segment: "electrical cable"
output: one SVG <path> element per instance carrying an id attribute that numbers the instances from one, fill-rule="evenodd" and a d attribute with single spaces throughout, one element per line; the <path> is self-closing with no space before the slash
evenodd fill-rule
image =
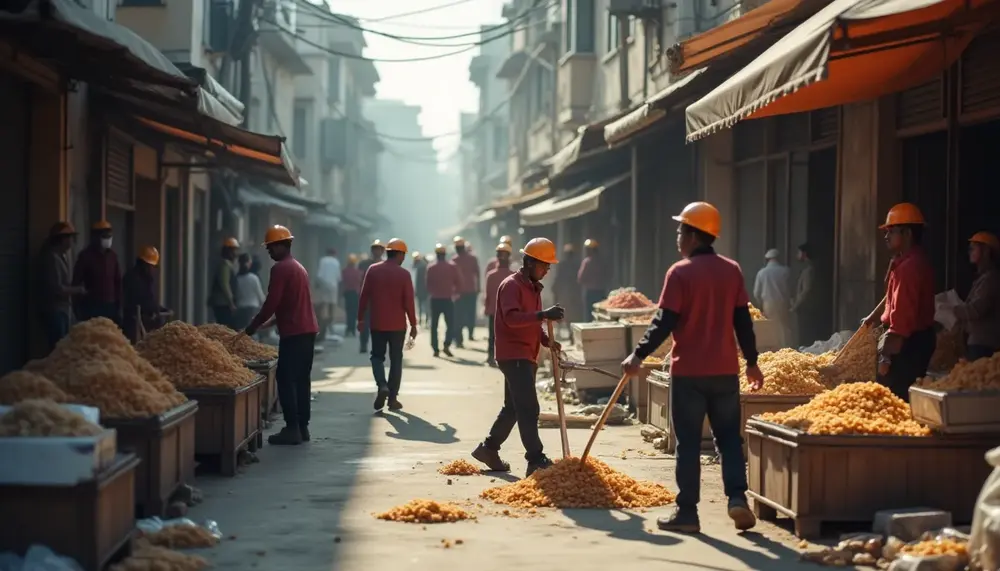
<path id="1" fill-rule="evenodd" d="M 468 3 L 474 0 L 453 0 L 453 1 L 446 3 L 412 11 L 394 14 L 377 18 L 366 19 L 369 22 L 378 22 L 391 20 L 414 15 L 420 15 L 455 6 Z"/>

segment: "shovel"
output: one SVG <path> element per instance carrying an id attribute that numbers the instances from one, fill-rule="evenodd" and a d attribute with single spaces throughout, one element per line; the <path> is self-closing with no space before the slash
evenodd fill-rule
<path id="1" fill-rule="evenodd" d="M 631 377 L 627 374 L 623 374 L 620 378 L 613 394 L 596 424 L 580 459 L 583 466 L 599 432 L 601 431 L 607 420 L 613 407 L 617 402 L 627 385 Z M 562 365 L 569 370 L 586 370 L 605 375 L 611 378 L 619 378 L 611 373 L 595 367 L 590 367 L 580 364 L 567 362 Z"/>
<path id="2" fill-rule="evenodd" d="M 562 394 L 562 377 L 560 371 L 560 363 L 558 351 L 554 349 L 550 348 L 554 379 L 554 389 L 557 405 L 557 409 L 559 420 L 561 442 L 562 448 L 563 458 L 568 458 L 570 454 L 564 405 Z M 551 320 L 546 322 L 548 336 L 551 341 L 555 340 L 553 324 Z"/>

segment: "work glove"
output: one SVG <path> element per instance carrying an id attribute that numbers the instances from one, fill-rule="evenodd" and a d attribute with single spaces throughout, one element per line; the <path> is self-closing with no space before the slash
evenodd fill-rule
<path id="1" fill-rule="evenodd" d="M 562 320 L 565 315 L 565 310 L 557 304 L 547 309 L 538 313 L 539 318 L 545 320 L 551 320 L 555 321 Z"/>

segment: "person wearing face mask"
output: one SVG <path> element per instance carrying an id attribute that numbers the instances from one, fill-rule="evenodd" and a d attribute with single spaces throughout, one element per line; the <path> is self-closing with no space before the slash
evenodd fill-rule
<path id="1" fill-rule="evenodd" d="M 121 323 L 122 286 L 120 268 L 116 253 L 112 249 L 112 226 L 108 221 L 102 220 L 93 224 L 91 231 L 91 243 L 79 255 L 73 271 L 73 285 L 83 287 L 87 292 L 78 298 L 77 317 L 81 322 L 96 317 L 106 317 L 117 324 Z"/>
<path id="2" fill-rule="evenodd" d="M 167 312 L 160 304 L 155 275 L 155 269 L 158 265 L 160 258 L 158 250 L 152 246 L 144 246 L 140 250 L 134 265 L 123 277 L 123 295 L 124 299 L 123 320 L 123 330 L 132 343 L 140 341 L 140 318 L 143 329 L 148 332 L 162 326 Z"/>
<path id="3" fill-rule="evenodd" d="M 310 292 L 310 279 L 306 269 L 290 254 L 294 237 L 287 227 L 274 224 L 265 234 L 264 245 L 275 264 L 271 267 L 267 296 L 260 310 L 244 330 L 245 335 L 252 336 L 261 328 L 275 323 L 278 331 L 279 343 L 276 379 L 279 400 L 286 425 L 279 432 L 268 437 L 269 445 L 297 445 L 311 440 L 309 425 L 311 418 L 311 373 L 313 364 L 315 341 L 319 328 Z"/>
<path id="4" fill-rule="evenodd" d="M 564 309 L 557 305 L 543 310 L 541 301 L 542 281 L 552 265 L 558 263 L 555 244 L 546 238 L 533 238 L 521 249 L 522 265 L 520 269 L 503 280 L 498 289 L 494 319 L 495 339 L 495 357 L 505 380 L 504 403 L 487 437 L 472 453 L 472 457 L 486 465 L 492 471 L 510 471 L 510 465 L 500 458 L 499 451 L 516 424 L 524 447 L 527 464 L 526 477 L 538 470 L 551 466 L 551 462 L 544 453 L 538 430 L 540 407 L 535 387 L 538 354 L 542 345 L 557 352 L 562 348 L 558 342 L 548 337 L 542 326 L 545 320 L 559 321 L 564 317 Z"/>
<path id="5" fill-rule="evenodd" d="M 964 323 L 968 338 L 966 353 L 966 360 L 971 361 L 992 356 L 1000 347 L 1000 268 L 997 263 L 1000 252 L 1000 240 L 993 233 L 982 231 L 973 235 L 969 240 L 969 261 L 977 268 L 977 276 L 965 301 L 954 309 L 956 316 Z"/>
<path id="6" fill-rule="evenodd" d="M 57 342 L 68 333 L 72 315 L 72 301 L 74 296 L 80 296 L 86 293 L 84 286 L 73 286 L 72 269 L 69 256 L 76 234 L 74 227 L 69 222 L 59 222 L 52 227 L 45 245 L 42 249 L 38 266 L 40 270 L 38 291 L 41 292 L 39 304 L 39 317 L 51 351 Z"/>
<path id="7" fill-rule="evenodd" d="M 237 309 L 235 292 L 238 286 L 237 279 L 239 269 L 237 261 L 240 244 L 233 236 L 224 240 L 220 253 L 220 257 L 211 286 L 208 303 L 211 308 L 216 322 L 236 330 L 235 315 Z"/>

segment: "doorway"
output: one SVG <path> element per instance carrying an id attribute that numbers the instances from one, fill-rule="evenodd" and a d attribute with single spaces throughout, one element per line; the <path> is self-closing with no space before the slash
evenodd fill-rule
<path id="1" fill-rule="evenodd" d="M 800 331 L 800 342 L 810 344 L 818 339 L 826 339 L 834 331 L 834 298 L 835 248 L 836 220 L 833 214 L 836 210 L 837 152 L 835 147 L 810 152 L 808 158 L 808 177 L 806 241 L 810 248 L 814 274 L 812 286 L 816 302 L 811 309 L 809 320 L 813 325 L 805 331 Z"/>

